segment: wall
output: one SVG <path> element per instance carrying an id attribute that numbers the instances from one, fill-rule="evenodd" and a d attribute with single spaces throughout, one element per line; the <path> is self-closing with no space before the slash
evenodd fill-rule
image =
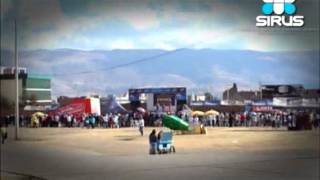
<path id="1" fill-rule="evenodd" d="M 1 79 L 1 83 L 0 81 L 1 87 L 1 96 L 7 99 L 9 102 L 14 103 L 15 101 L 16 94 L 15 87 L 16 89 L 15 84 L 16 84 L 14 79 Z M 22 83 L 22 79 L 19 79 L 19 94 L 20 102 L 22 99 L 22 88 L 23 90 Z"/>

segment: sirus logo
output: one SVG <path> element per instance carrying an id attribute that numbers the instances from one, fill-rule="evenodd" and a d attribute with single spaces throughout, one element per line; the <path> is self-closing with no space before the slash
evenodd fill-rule
<path id="1" fill-rule="evenodd" d="M 300 27 L 304 25 L 304 16 L 298 15 L 294 15 L 296 12 L 296 5 L 294 4 L 295 0 L 263 0 L 264 4 L 261 6 L 261 10 L 264 15 L 256 17 L 256 26 L 259 27 L 272 27 L 277 26 L 282 27 L 280 26 L 291 27 Z"/>

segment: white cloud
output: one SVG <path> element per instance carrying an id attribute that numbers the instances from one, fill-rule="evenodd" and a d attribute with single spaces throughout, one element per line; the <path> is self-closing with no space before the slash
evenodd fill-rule
<path id="1" fill-rule="evenodd" d="M 122 13 L 117 16 L 122 19 L 123 19 L 133 26 L 135 29 L 140 30 L 145 30 L 150 28 L 154 28 L 158 26 L 159 26 L 159 21 L 155 13 L 155 12 L 150 9 L 145 7 L 144 8 L 140 7 L 142 8 L 132 10 Z"/>
<path id="2" fill-rule="evenodd" d="M 138 31 L 142 31 L 148 29 L 158 27 L 160 23 L 158 18 L 156 14 L 148 5 L 148 0 L 143 3 L 136 3 L 140 5 L 136 5 L 130 1 L 99 1 L 99 7 L 95 6 L 88 6 L 89 12 L 94 12 L 98 15 L 93 19 L 100 19 L 99 22 L 105 22 L 111 20 L 122 21 L 129 24 Z"/>
<path id="3" fill-rule="evenodd" d="M 226 3 L 221 1 L 207 2 L 208 8 L 201 8 L 200 4 L 205 4 L 206 2 L 184 2 L 178 1 L 162 3 L 154 3 L 155 9 L 151 9 L 150 1 L 144 1 L 136 4 L 131 1 L 102 1 L 98 3 L 94 3 L 90 2 L 88 7 L 82 12 L 75 16 L 71 16 L 63 10 L 59 1 L 45 0 L 40 2 L 31 0 L 27 2 L 21 0 L 21 7 L 19 11 L 22 17 L 21 21 L 27 23 L 20 35 L 25 39 L 25 43 L 21 47 L 29 49 L 46 48 L 72 48 L 92 50 L 93 49 L 130 49 L 134 48 L 141 49 L 146 49 L 153 48 L 170 50 L 185 47 L 198 49 L 202 48 L 225 49 L 246 49 L 264 51 L 276 50 L 305 49 L 318 47 L 318 43 L 312 35 L 311 39 L 315 42 L 302 43 L 298 45 L 293 45 L 298 43 L 300 38 L 294 38 L 294 34 L 290 33 L 286 33 L 287 39 L 297 39 L 288 41 L 281 41 L 278 33 L 270 32 L 255 28 L 254 19 L 243 17 L 248 17 L 249 12 L 240 7 L 235 3 Z M 125 34 L 117 33 L 117 28 Z M 184 9 L 184 5 L 191 7 Z"/>

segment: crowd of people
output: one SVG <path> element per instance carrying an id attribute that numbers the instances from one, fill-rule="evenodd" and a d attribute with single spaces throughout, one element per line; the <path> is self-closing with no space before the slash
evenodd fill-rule
<path id="1" fill-rule="evenodd" d="M 93 128 L 97 127 L 108 128 L 133 127 L 139 126 L 139 120 L 144 117 L 135 113 L 133 116 L 128 113 L 124 114 L 114 113 L 107 113 L 104 115 L 90 114 L 84 113 L 79 115 L 79 114 L 75 115 L 69 114 L 39 115 L 19 115 L 19 123 L 21 127 L 35 127 L 33 128 L 42 127 L 66 127 L 70 128 L 75 127 L 82 127 Z M 8 125 L 15 125 L 15 115 L 8 115 L 1 118 L 1 122 L 2 122 Z"/>
<path id="2" fill-rule="evenodd" d="M 223 112 L 217 115 L 201 116 L 195 116 L 181 115 L 180 117 L 186 121 L 190 124 L 202 124 L 206 126 L 225 127 L 235 127 L 239 126 L 254 127 L 264 127 L 269 126 L 277 128 L 282 127 L 286 127 L 290 128 L 301 127 L 308 129 L 312 128 L 312 126 L 317 129 L 320 125 L 320 114 L 315 112 L 296 111 L 294 112 L 250 112 L 238 113 L 230 112 L 232 113 Z"/>
<path id="3" fill-rule="evenodd" d="M 19 119 L 20 119 L 19 123 L 21 127 L 66 127 L 70 128 L 75 127 L 98 128 L 110 128 L 133 127 L 139 127 L 142 135 L 143 135 L 143 131 L 140 127 L 149 126 L 162 126 L 162 115 L 151 113 L 142 113 L 137 112 L 133 113 L 126 113 L 122 114 L 116 113 L 107 113 L 103 115 L 89 114 L 84 113 L 79 115 L 65 114 L 58 114 L 38 116 L 28 116 L 20 115 Z M 186 114 L 176 114 L 181 118 L 190 124 L 198 125 L 201 124 L 205 126 L 220 127 L 235 127 L 239 126 L 254 127 L 264 127 L 269 126 L 277 128 L 278 127 L 292 127 L 301 126 L 301 123 L 305 124 L 304 127 L 309 125 L 315 128 L 320 127 L 320 116 L 319 112 L 311 111 L 313 112 L 299 111 L 293 112 L 284 112 L 270 113 L 272 112 L 258 113 L 253 112 L 249 113 L 245 112 L 244 113 L 226 112 L 222 112 L 216 115 L 200 116 L 194 116 Z M 14 115 L 9 115 L 1 118 L 1 124 L 14 125 L 15 121 Z"/>
<path id="4" fill-rule="evenodd" d="M 285 111 L 277 112 L 245 112 L 241 113 L 237 112 L 222 112 L 216 115 L 200 116 L 193 116 L 190 114 L 183 114 L 179 113 L 176 115 L 192 125 L 201 125 L 209 127 L 264 127 L 271 127 L 275 128 L 286 127 L 290 130 L 300 130 L 316 128 L 320 128 L 320 115 L 319 111 L 293 111 L 289 112 Z M 162 126 L 162 118 L 163 114 L 148 112 L 143 113 L 139 112 L 132 113 L 126 113 L 122 114 L 116 113 L 107 113 L 103 115 L 89 114 L 84 113 L 79 115 L 65 114 L 37 115 L 29 116 L 19 115 L 19 125 L 22 127 L 31 127 L 35 128 L 42 127 L 65 127 L 72 128 L 76 127 L 91 128 L 112 128 L 131 127 L 138 128 L 142 137 L 144 134 L 144 126 Z M 1 118 L 1 122 L 0 120 L 2 143 L 3 143 L 7 136 L 6 127 L 9 125 L 15 125 L 15 115 L 8 115 Z"/>

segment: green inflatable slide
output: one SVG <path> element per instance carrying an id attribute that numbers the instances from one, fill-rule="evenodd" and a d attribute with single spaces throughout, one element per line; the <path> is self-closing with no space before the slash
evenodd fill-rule
<path id="1" fill-rule="evenodd" d="M 183 120 L 176 116 L 172 115 L 165 115 L 162 120 L 164 126 L 173 130 L 180 130 L 185 131 L 189 130 L 189 124 Z"/>

